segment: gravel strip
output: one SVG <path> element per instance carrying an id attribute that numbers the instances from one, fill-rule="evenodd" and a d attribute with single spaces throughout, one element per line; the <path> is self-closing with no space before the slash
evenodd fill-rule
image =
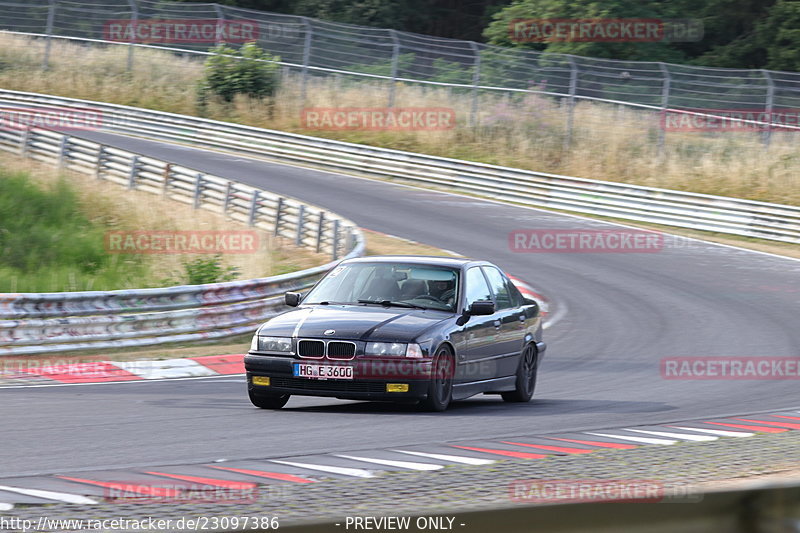
<path id="1" fill-rule="evenodd" d="M 311 484 L 262 485 L 256 497 L 247 502 L 234 504 L 106 503 L 90 506 L 60 504 L 20 507 L 0 513 L 5 519 L 12 517 L 37 521 L 42 515 L 52 519 L 96 519 L 123 518 L 138 520 L 154 517 L 176 520 L 181 518 L 250 516 L 255 517 L 278 517 L 281 526 L 323 519 L 344 520 L 346 516 L 370 515 L 439 514 L 485 507 L 504 507 L 513 505 L 511 483 L 516 480 L 650 480 L 662 482 L 666 491 L 688 489 L 682 498 L 677 496 L 672 501 L 696 502 L 701 496 L 693 492 L 692 486 L 712 487 L 715 481 L 742 479 L 771 473 L 786 472 L 800 482 L 800 430 L 780 434 L 761 434 L 746 439 L 725 438 L 712 442 L 680 443 L 669 446 L 646 446 L 631 450 L 599 450 L 591 454 L 560 456 L 528 460 L 503 460 L 488 466 L 449 466 L 435 472 L 386 472 L 369 479 L 329 480 Z M 137 529 L 115 527 L 115 531 Z M 67 530 L 43 528 L 39 531 Z"/>

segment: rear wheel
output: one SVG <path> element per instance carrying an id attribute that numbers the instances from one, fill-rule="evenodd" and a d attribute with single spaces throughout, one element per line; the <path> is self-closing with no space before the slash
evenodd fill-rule
<path id="1" fill-rule="evenodd" d="M 262 409 L 280 409 L 287 403 L 290 397 L 290 394 L 278 395 L 256 394 L 252 391 L 248 391 L 250 401 L 255 406 Z"/>
<path id="2" fill-rule="evenodd" d="M 452 397 L 453 378 L 455 371 L 455 361 L 452 353 L 448 347 L 442 346 L 437 352 L 433 362 L 432 372 L 428 395 L 426 399 L 420 402 L 420 406 L 423 410 L 437 412 L 445 411 L 450 404 Z"/>
<path id="3" fill-rule="evenodd" d="M 537 376 L 538 364 L 538 354 L 533 344 L 528 344 L 521 355 L 516 377 L 516 389 L 512 391 L 502 393 L 503 400 L 507 402 L 528 402 L 532 398 L 535 388 Z"/>

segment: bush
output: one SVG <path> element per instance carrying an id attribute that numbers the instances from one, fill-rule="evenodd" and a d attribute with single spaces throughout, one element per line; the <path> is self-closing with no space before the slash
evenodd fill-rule
<path id="1" fill-rule="evenodd" d="M 240 94 L 259 99 L 275 96 L 279 83 L 278 72 L 280 57 L 272 55 L 258 47 L 255 42 L 250 42 L 243 45 L 239 51 L 223 44 L 209 50 L 216 55 L 209 57 L 204 66 L 204 76 L 200 83 L 198 90 L 199 103 L 203 106 L 208 94 L 216 95 L 226 102 L 232 102 L 235 96 Z"/>
<path id="2" fill-rule="evenodd" d="M 200 258 L 183 263 L 185 273 L 186 283 L 192 285 L 222 282 L 235 280 L 240 270 L 236 267 L 222 267 L 222 256 L 218 254 L 209 258 Z"/>

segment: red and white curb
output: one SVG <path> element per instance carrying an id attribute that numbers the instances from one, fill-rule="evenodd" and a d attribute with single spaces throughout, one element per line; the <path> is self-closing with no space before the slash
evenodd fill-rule
<path id="1" fill-rule="evenodd" d="M 89 471 L 7 479 L 0 481 L 0 510 L 8 510 L 18 504 L 31 505 L 56 502 L 89 505 L 99 503 L 247 503 L 261 497 L 268 497 L 293 484 L 308 484 L 330 479 L 371 478 L 386 471 L 436 471 L 450 465 L 487 465 L 506 459 L 538 460 L 556 456 L 587 454 L 604 450 L 629 450 L 647 446 L 661 446 L 695 442 L 708 442 L 726 438 L 742 438 L 800 430 L 800 411 L 788 410 L 735 417 L 701 419 L 664 424 L 567 433 L 522 436 L 500 440 L 466 441 L 311 455 L 240 460 L 220 460 L 214 463 L 175 465 L 142 469 L 126 469 Z"/>
<path id="2" fill-rule="evenodd" d="M 177 358 L 158 360 L 76 362 L 53 365 L 36 366 L 35 362 L 0 372 L 0 386 L 37 386 L 59 384 L 76 384 L 139 381 L 244 374 L 243 354 L 207 356 L 189 358 Z"/>

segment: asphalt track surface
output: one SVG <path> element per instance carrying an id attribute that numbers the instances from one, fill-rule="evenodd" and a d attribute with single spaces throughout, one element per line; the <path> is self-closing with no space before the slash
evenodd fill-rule
<path id="1" fill-rule="evenodd" d="M 285 409 L 275 412 L 256 410 L 248 402 L 242 377 L 0 390 L 3 413 L 1 421 L 0 471 L 4 477 L 121 467 L 269 457 L 512 436 L 661 423 L 704 417 L 717 417 L 800 406 L 798 380 L 725 381 L 663 380 L 659 363 L 662 358 L 680 356 L 797 357 L 800 353 L 800 261 L 695 241 L 668 241 L 659 253 L 517 253 L 509 250 L 508 233 L 518 229 L 619 229 L 604 222 L 470 198 L 108 134 L 81 133 L 85 137 L 247 183 L 322 206 L 351 219 L 364 228 L 389 233 L 494 262 L 544 292 L 565 315 L 544 333 L 549 346 L 534 399 L 530 404 L 505 404 L 497 397 L 482 396 L 454 404 L 446 413 L 428 414 L 389 404 L 293 397 Z"/>

